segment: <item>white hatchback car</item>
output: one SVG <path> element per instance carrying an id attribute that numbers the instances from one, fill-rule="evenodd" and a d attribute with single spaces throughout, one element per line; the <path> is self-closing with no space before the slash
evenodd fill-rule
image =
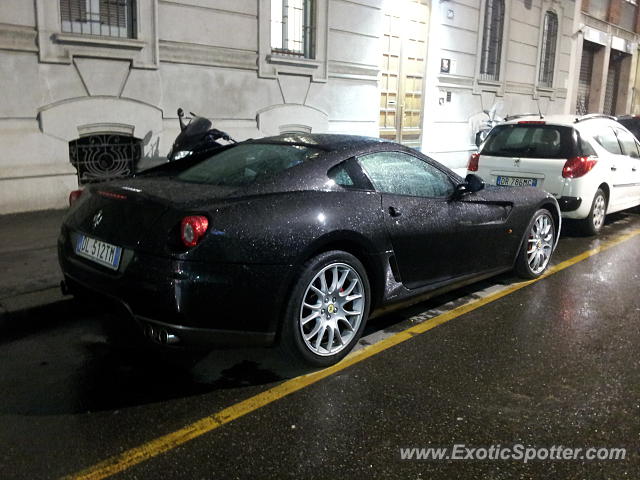
<path id="1" fill-rule="evenodd" d="M 533 115 L 510 120 L 493 128 L 477 153 L 473 154 L 469 160 L 468 171 L 479 175 L 488 183 L 501 186 L 531 186 L 541 188 L 554 195 L 558 201 L 564 218 L 580 220 L 586 234 L 597 234 L 603 225 L 606 214 L 640 205 L 640 145 L 633 135 L 613 118 L 605 115 L 592 114 L 580 117 L 563 115 L 540 118 Z"/>

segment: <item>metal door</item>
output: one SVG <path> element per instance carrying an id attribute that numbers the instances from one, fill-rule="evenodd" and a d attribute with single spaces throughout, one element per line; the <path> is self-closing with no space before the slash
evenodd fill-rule
<path id="1" fill-rule="evenodd" d="M 584 115 L 589 113 L 589 108 L 591 83 L 594 59 L 595 49 L 585 42 L 583 48 L 579 77 L 576 107 L 576 115 Z"/>

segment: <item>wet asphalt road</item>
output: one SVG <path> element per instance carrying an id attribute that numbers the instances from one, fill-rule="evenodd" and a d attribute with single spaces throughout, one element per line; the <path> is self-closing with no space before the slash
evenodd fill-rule
<path id="1" fill-rule="evenodd" d="M 640 299 L 637 293 L 640 282 L 640 235 L 348 368 L 179 447 L 119 473 L 114 478 L 154 479 L 159 478 L 477 478 L 640 479 Z M 253 396 L 296 374 L 268 350 L 226 351 L 191 356 L 145 348 L 122 333 L 128 326 L 92 306 L 67 304 L 28 313 L 13 330 L 1 332 L 0 347 L 0 478 L 55 478 L 75 472 Z M 540 447 L 626 447 L 626 460 L 596 461 L 482 461 L 478 460 L 434 461 L 400 460 L 401 447 L 450 447 L 460 443 L 470 447 L 511 446 L 518 443 Z M 370 343 L 515 280 L 505 275 L 372 321 L 363 343 Z M 640 213 L 615 214 L 599 239 L 577 237 L 567 228 L 553 261 L 557 264 L 621 234 L 640 228 Z"/>

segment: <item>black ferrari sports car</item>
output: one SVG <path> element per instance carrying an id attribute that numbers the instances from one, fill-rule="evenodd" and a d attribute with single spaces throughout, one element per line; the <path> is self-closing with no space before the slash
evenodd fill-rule
<path id="1" fill-rule="evenodd" d="M 73 204 L 65 218 L 58 241 L 59 260 L 64 276 L 63 289 L 77 295 L 90 291 L 114 300 L 128 311 L 148 337 L 162 344 L 217 347 L 244 345 L 280 345 L 294 360 L 315 366 L 327 366 L 343 358 L 356 343 L 369 317 L 393 304 L 410 303 L 512 269 L 525 278 L 535 278 L 546 270 L 560 234 L 560 211 L 554 197 L 537 188 L 486 187 L 474 174 L 465 179 L 413 149 L 375 138 L 322 134 L 289 134 L 240 143 L 151 169 L 132 178 L 88 187 L 71 193 Z"/>

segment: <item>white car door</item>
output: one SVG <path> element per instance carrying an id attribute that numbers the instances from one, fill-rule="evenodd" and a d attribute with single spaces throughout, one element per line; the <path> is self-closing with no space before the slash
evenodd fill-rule
<path id="1" fill-rule="evenodd" d="M 629 192 L 625 190 L 624 184 L 628 181 L 628 174 L 624 167 L 627 165 L 629 157 L 623 154 L 619 141 L 613 129 L 608 125 L 600 125 L 593 137 L 600 146 L 605 150 L 604 155 L 599 155 L 602 165 L 599 170 L 602 178 L 597 181 L 606 181 L 610 187 L 610 196 L 607 208 L 607 212 L 613 212 L 624 208 L 628 200 L 627 196 Z"/>
<path id="2" fill-rule="evenodd" d="M 620 188 L 624 198 L 621 208 L 628 208 L 637 205 L 640 201 L 640 152 L 638 148 L 637 142 L 632 134 L 625 130 L 617 128 L 615 130 L 622 149 L 622 153 L 627 157 L 620 161 L 618 167 L 622 175 L 620 177 L 622 183 L 614 186 L 614 188 Z"/>

